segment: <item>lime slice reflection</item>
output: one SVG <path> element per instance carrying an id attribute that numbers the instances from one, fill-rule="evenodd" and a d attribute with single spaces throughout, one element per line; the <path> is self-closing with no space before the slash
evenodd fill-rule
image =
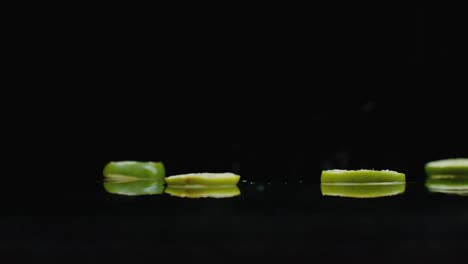
<path id="1" fill-rule="evenodd" d="M 135 180 L 131 181 L 105 181 L 103 184 L 105 190 L 109 193 L 115 194 L 132 196 L 143 195 L 151 195 L 162 194 L 164 191 L 164 185 L 157 181 L 151 180 Z"/>
<path id="2" fill-rule="evenodd" d="M 170 186 L 165 189 L 165 193 L 175 196 L 185 198 L 226 198 L 238 196 L 241 194 L 239 188 L 236 186 L 198 186 L 200 185 L 192 186 L 187 185 L 185 186 Z"/>
<path id="3" fill-rule="evenodd" d="M 404 183 L 372 183 L 368 184 L 321 184 L 321 191 L 323 196 L 336 196 L 354 198 L 374 198 L 390 196 L 398 195 L 404 193 L 406 184 Z"/>
<path id="4" fill-rule="evenodd" d="M 103 171 L 103 175 L 107 178 L 111 179 L 114 181 L 125 181 L 143 179 L 151 180 L 156 181 L 161 184 L 164 184 L 165 170 L 164 166 L 162 162 L 151 162 L 129 161 L 118 161 L 116 162 L 109 162 L 105 167 Z"/>

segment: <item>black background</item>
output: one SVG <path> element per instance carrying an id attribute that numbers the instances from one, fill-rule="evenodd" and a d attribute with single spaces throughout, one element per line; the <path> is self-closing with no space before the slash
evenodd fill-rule
<path id="1" fill-rule="evenodd" d="M 395 243 L 401 244 L 398 255 L 410 252 L 408 260 L 424 257 L 426 262 L 445 259 L 466 248 L 465 230 L 428 231 L 436 224 L 456 219 L 455 229 L 464 226 L 463 200 L 432 197 L 432 207 L 423 196 L 424 163 L 436 159 L 468 156 L 466 136 L 466 103 L 461 66 L 463 50 L 459 40 L 461 30 L 460 15 L 456 8 L 440 6 L 436 9 L 418 5 L 380 6 L 298 7 L 291 9 L 269 5 L 260 7 L 178 7 L 174 9 L 159 9 L 150 15 L 131 10 L 117 11 L 113 7 L 95 8 L 93 18 L 52 32 L 62 41 L 52 47 L 51 54 L 57 54 L 53 84 L 61 87 L 26 116 L 34 122 L 26 124 L 27 135 L 13 142 L 19 146 L 12 154 L 15 158 L 13 183 L 6 183 L 4 209 L 2 251 L 14 255 L 53 257 L 81 257 L 89 261 L 110 259 L 114 260 L 147 259 L 153 255 L 151 242 L 164 249 L 165 258 L 178 254 L 180 246 L 189 246 L 183 251 L 187 259 L 217 243 L 234 248 L 241 244 L 238 257 L 276 258 L 278 251 L 284 259 L 331 256 L 337 245 L 341 250 L 330 261 L 353 256 L 369 262 L 384 254 L 389 262 L 396 256 L 383 249 Z M 249 191 L 239 200 L 193 204 L 156 197 L 138 200 L 104 195 L 102 187 L 102 167 L 111 160 L 147 160 L 164 161 L 168 174 L 208 171 L 235 171 L 248 181 L 273 182 L 276 190 L 264 195 Z M 415 189 L 402 199 L 353 203 L 343 200 L 322 201 L 317 191 L 321 170 L 332 168 L 357 169 L 362 168 L 391 169 L 404 172 Z M 228 234 L 216 223 L 217 215 L 240 223 Z M 158 221 L 178 230 L 177 236 L 171 237 L 164 228 L 150 229 Z M 281 184 L 309 183 L 298 191 Z M 235 252 L 219 246 L 216 258 Z M 190 234 L 207 235 L 202 244 Z M 357 252 L 362 248 L 373 251 L 370 257 Z M 167 206 L 160 215 L 153 206 Z M 184 219 L 192 220 L 191 225 L 177 225 Z M 162 237 L 155 242 L 145 234 Z M 71 31 L 84 38 L 64 34 Z M 311 197 L 306 187 L 316 190 Z M 307 234 L 319 236 L 312 241 Z M 338 219 L 349 220 L 343 226 Z M 432 257 L 426 253 L 436 249 Z"/>
<path id="2" fill-rule="evenodd" d="M 35 102 L 26 115 L 27 122 L 17 118 L 13 127 L 21 127 L 22 138 L 14 143 L 20 145 L 11 154 L 19 164 L 26 159 L 37 168 L 51 168 L 47 164 L 53 160 L 54 170 L 82 175 L 78 180 L 67 177 L 79 189 L 100 178 L 94 173 L 110 160 L 160 160 L 166 162 L 170 174 L 197 171 L 225 171 L 241 167 L 242 173 L 261 179 L 301 179 L 317 183 L 322 168 L 360 168 L 393 169 L 406 172 L 410 180 L 423 180 L 423 163 L 434 159 L 466 156 L 465 123 L 466 110 L 461 65 L 463 50 L 459 40 L 461 26 L 456 8 L 441 6 L 434 8 L 410 4 L 403 6 L 360 6 L 281 8 L 277 6 L 221 8 L 218 13 L 203 7 L 160 8 L 157 15 L 128 10 L 124 12 L 96 7 L 92 15 L 84 21 L 59 26 L 52 35 L 61 39 L 50 46 L 46 61 L 52 63 L 55 69 L 44 76 L 54 76 L 53 82 L 43 82 L 43 76 L 34 80 L 59 88 L 50 92 L 46 89 L 37 90 L 43 99 L 34 101 L 35 91 L 28 94 L 29 101 Z M 64 179 L 61 173 L 50 173 L 51 186 Z M 42 30 L 38 43 L 49 43 L 53 39 Z M 27 173 L 24 177 L 39 184 L 43 180 Z M 80 163 L 68 172 L 71 161 Z"/>
<path id="3" fill-rule="evenodd" d="M 72 129 L 84 130 L 84 137 L 97 140 L 90 143 L 88 159 L 98 164 L 120 159 L 191 160 L 188 169 L 173 168 L 176 172 L 209 169 L 213 160 L 242 160 L 244 168 L 253 165 L 267 171 L 272 163 L 281 165 L 278 173 L 268 173 L 269 177 L 282 177 L 286 174 L 305 173 L 310 169 L 316 174 L 337 155 L 350 161 L 327 166 L 389 168 L 407 171 L 411 180 L 419 172 L 424 162 L 433 159 L 466 155 L 465 101 L 461 89 L 458 60 L 461 50 L 457 40 L 459 24 L 453 10 L 442 6 L 437 10 L 409 4 L 405 6 L 361 6 L 321 7 L 276 11 L 271 6 L 246 8 L 239 13 L 228 7 L 221 12 L 197 12 L 187 9 L 177 9 L 166 16 L 155 18 L 158 22 L 151 26 L 146 16 L 120 16 L 116 19 L 110 19 L 96 37 L 100 44 L 95 49 L 98 81 L 88 85 L 107 91 L 102 94 L 85 94 L 87 102 L 77 115 L 81 122 Z M 222 164 L 212 170 L 227 170 L 231 166 Z"/>

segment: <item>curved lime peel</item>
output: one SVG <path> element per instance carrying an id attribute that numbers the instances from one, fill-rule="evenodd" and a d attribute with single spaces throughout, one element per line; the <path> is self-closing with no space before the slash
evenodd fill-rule
<path id="1" fill-rule="evenodd" d="M 162 184 L 164 183 L 165 172 L 165 168 L 162 162 L 151 162 L 129 161 L 119 161 L 115 162 L 110 162 L 104 167 L 103 174 L 107 179 L 115 181 L 130 181 L 140 179 L 154 180 Z"/>
<path id="2" fill-rule="evenodd" d="M 425 164 L 425 170 L 428 175 L 437 175 L 435 174 L 442 175 L 446 174 L 457 175 L 468 175 L 468 158 L 454 158 L 452 159 L 447 159 L 432 161 Z"/>
<path id="3" fill-rule="evenodd" d="M 339 182 L 336 182 L 332 183 L 320 183 L 323 185 L 331 185 L 350 186 L 367 186 L 384 185 L 398 185 L 405 184 L 405 182 L 374 182 L 356 183 L 351 183 Z"/>
<path id="4" fill-rule="evenodd" d="M 321 178 L 321 183 L 333 184 L 334 183 L 360 184 L 367 183 L 405 183 L 406 181 L 405 174 L 394 171 L 386 170 L 366 170 L 326 170 L 322 171 Z"/>
<path id="5" fill-rule="evenodd" d="M 228 185 L 230 186 L 235 185 L 239 182 L 240 176 L 233 173 L 192 173 L 188 174 L 175 175 L 165 178 L 167 185 L 215 185 L 219 186 Z"/>
<path id="6" fill-rule="evenodd" d="M 402 194 L 405 192 L 406 185 L 405 183 L 377 184 L 321 184 L 321 191 L 323 196 L 335 196 L 351 198 L 375 198 L 391 196 Z"/>

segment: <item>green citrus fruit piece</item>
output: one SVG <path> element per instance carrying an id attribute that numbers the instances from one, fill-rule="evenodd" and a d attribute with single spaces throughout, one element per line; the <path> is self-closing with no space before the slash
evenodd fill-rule
<path id="1" fill-rule="evenodd" d="M 166 183 L 169 185 L 209 185 L 224 186 L 235 185 L 240 181 L 240 176 L 232 173 L 192 173 L 188 174 L 175 175 L 165 178 Z"/>
<path id="2" fill-rule="evenodd" d="M 405 174 L 393 171 L 387 170 L 326 170 L 322 171 L 321 178 L 321 183 L 399 183 L 397 182 L 404 183 L 405 181 Z"/>
<path id="3" fill-rule="evenodd" d="M 123 181 L 141 179 L 150 179 L 156 181 L 160 184 L 164 184 L 165 170 L 164 166 L 162 162 L 151 162 L 129 161 L 119 161 L 117 162 L 109 162 L 105 167 L 103 171 L 104 176 L 108 178 L 112 178 L 114 180 Z"/>
<path id="4" fill-rule="evenodd" d="M 453 159 L 447 159 L 428 162 L 425 166 L 426 173 L 429 175 L 443 174 L 458 175 L 468 175 L 468 158 L 457 158 Z"/>

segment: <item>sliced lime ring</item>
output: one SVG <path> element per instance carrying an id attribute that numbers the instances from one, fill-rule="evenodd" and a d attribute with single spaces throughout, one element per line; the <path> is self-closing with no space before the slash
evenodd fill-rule
<path id="1" fill-rule="evenodd" d="M 143 179 L 156 181 L 160 184 L 164 184 L 165 168 L 162 162 L 152 162 L 130 161 L 119 161 L 115 162 L 110 162 L 104 167 L 103 174 L 106 178 L 111 179 L 114 181 L 129 181 Z"/>
<path id="2" fill-rule="evenodd" d="M 426 173 L 429 175 L 439 175 L 443 174 L 456 175 L 468 175 L 468 158 L 455 158 L 453 159 L 446 159 L 428 162 L 425 166 Z"/>
<path id="3" fill-rule="evenodd" d="M 386 170 L 326 170 L 322 171 L 321 178 L 321 183 L 405 183 L 405 174 L 394 171 Z"/>
<path id="4" fill-rule="evenodd" d="M 404 193 L 406 184 L 404 183 L 372 183 L 370 184 L 321 184 L 321 189 L 322 195 L 327 196 L 334 196 L 354 198 L 374 198 L 390 196 L 398 195 Z"/>
<path id="5" fill-rule="evenodd" d="M 236 186 L 226 186 L 222 187 L 206 186 L 201 186 L 170 186 L 165 189 L 165 193 L 169 194 L 173 196 L 185 198 L 226 198 L 238 196 L 241 194 L 239 188 Z"/>
<path id="6" fill-rule="evenodd" d="M 235 185 L 240 181 L 240 176 L 233 173 L 192 173 L 188 174 L 175 175 L 165 178 L 167 185 L 214 185 L 216 186 Z"/>

